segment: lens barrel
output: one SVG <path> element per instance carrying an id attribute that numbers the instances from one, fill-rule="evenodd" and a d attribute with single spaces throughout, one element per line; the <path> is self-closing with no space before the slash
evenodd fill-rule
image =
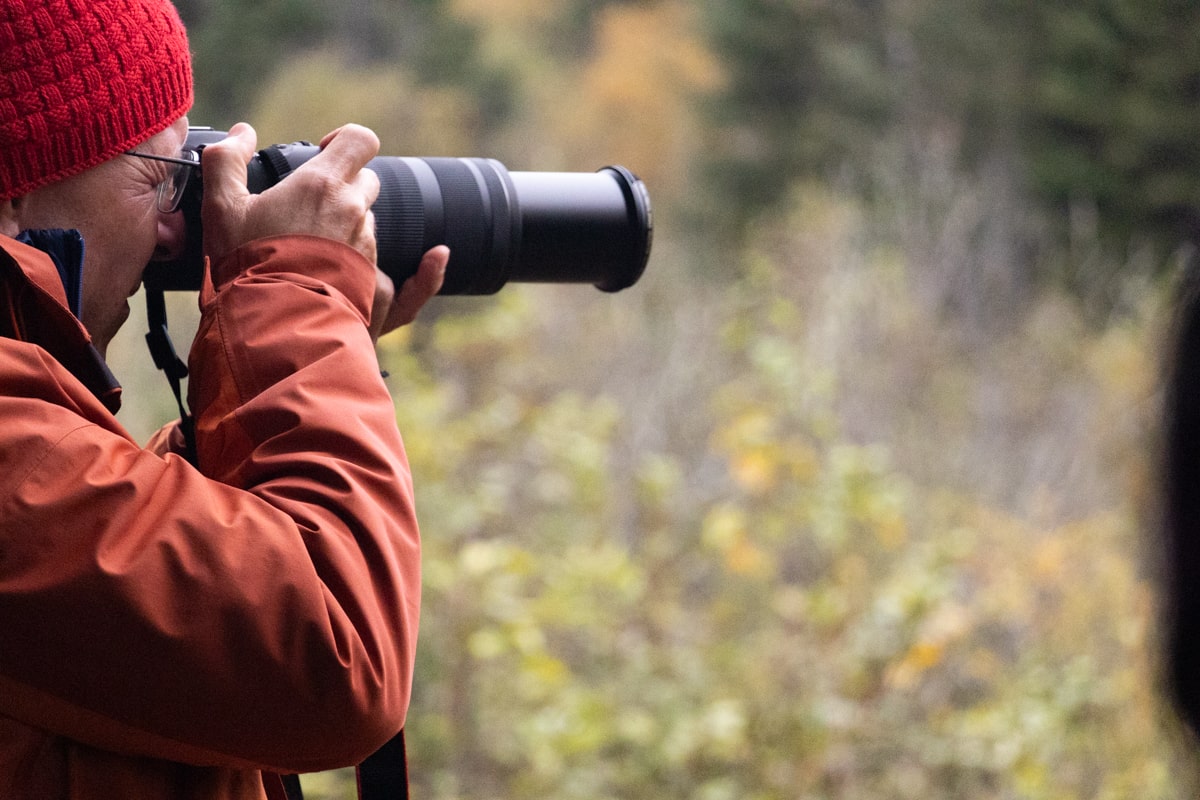
<path id="1" fill-rule="evenodd" d="M 493 294 L 509 282 L 589 283 L 611 293 L 632 286 L 642 275 L 650 253 L 653 227 L 650 200 L 644 184 L 623 166 L 609 166 L 592 173 L 550 172 L 512 172 L 492 158 L 379 157 L 367 164 L 379 177 L 382 190 L 374 206 L 378 266 L 398 284 L 414 273 L 424 252 L 438 244 L 447 244 L 451 251 L 441 295 Z M 185 254 L 177 261 L 149 263 L 143 278 L 149 288 L 194 290 L 200 287 L 203 264 L 200 221 L 201 181 L 193 178 L 181 207 L 187 220 L 188 240 Z M 319 152 L 319 148 L 304 142 L 269 147 L 259 152 L 248 167 L 249 191 L 263 192 Z M 226 136 L 210 129 L 192 129 L 187 146 L 199 149 Z"/>

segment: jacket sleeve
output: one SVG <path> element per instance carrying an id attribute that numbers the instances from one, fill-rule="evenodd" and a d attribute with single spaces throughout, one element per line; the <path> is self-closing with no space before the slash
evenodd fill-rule
<path id="1" fill-rule="evenodd" d="M 202 294 L 202 321 L 191 356 L 190 400 L 196 417 L 199 470 L 177 456 L 140 449 L 118 430 L 86 421 L 79 410 L 43 397 L 6 397 L 0 403 L 9 431 L 0 433 L 0 616 L 6 628 L 0 654 L 0 713 L 102 749 L 193 763 L 307 772 L 355 763 L 380 746 L 402 726 L 410 692 L 419 606 L 419 547 L 409 470 L 366 326 L 374 284 L 354 250 L 319 238 L 287 237 L 257 242 L 235 253 L 237 279 Z M 9 414 L 24 415 L 35 424 L 22 428 Z"/>

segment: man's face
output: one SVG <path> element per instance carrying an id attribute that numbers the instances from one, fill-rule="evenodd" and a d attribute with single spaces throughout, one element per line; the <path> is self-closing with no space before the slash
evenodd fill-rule
<path id="1" fill-rule="evenodd" d="M 156 209 L 156 187 L 170 173 L 171 164 L 125 156 L 118 156 L 83 173 L 39 189 L 12 203 L 17 230 L 63 228 L 80 230 L 85 242 L 82 295 L 82 320 L 101 354 L 129 314 L 128 298 L 137 291 L 146 262 L 152 258 L 175 255 L 183 244 L 184 226 L 181 213 L 163 214 Z M 187 117 L 182 117 L 175 124 L 134 148 L 135 152 L 169 156 L 178 155 L 187 135 Z"/>

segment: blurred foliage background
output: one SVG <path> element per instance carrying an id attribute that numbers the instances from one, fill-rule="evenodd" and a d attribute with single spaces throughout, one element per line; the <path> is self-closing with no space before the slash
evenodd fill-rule
<path id="1" fill-rule="evenodd" d="M 1155 527 L 1160 391 L 1175 287 L 1200 233 L 1200 7 L 1189 0 L 596 0 L 176 0 L 191 30 L 200 93 L 192 123 L 254 122 L 262 143 L 317 137 L 346 120 L 375 127 L 389 155 L 492 155 L 516 170 L 586 170 L 621 162 L 646 179 L 656 206 L 654 255 L 640 284 L 611 297 L 580 286 L 509 286 L 493 298 L 439 298 L 381 346 L 417 483 L 425 546 L 425 599 L 418 679 L 408 727 L 415 796 L 430 798 L 1182 798 L 1196 795 L 1198 752 L 1180 730 L 1160 692 Z M 172 402 L 129 327 L 119 372 L 127 387 L 126 425 L 141 436 L 171 417 Z M 352 777 L 344 771 L 305 778 L 308 797 L 353 798 Z M 170 298 L 184 339 L 194 297 Z"/>

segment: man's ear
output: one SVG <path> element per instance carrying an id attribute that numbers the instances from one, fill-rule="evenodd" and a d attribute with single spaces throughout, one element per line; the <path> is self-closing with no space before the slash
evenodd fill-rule
<path id="1" fill-rule="evenodd" d="M 0 201 L 0 234 L 11 238 L 15 238 L 19 234 L 21 229 L 17 217 L 17 210 L 22 201 L 21 197 Z"/>

